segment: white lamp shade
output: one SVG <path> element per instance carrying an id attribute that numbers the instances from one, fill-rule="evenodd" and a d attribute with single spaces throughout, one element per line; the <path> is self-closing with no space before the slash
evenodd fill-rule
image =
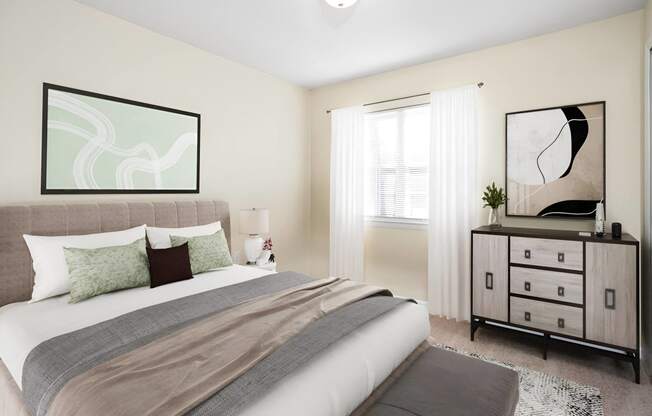
<path id="1" fill-rule="evenodd" d="M 254 235 L 264 234 L 269 232 L 269 213 L 268 209 L 263 209 L 255 208 L 253 209 L 244 209 L 240 211 L 239 229 L 241 234 Z"/>

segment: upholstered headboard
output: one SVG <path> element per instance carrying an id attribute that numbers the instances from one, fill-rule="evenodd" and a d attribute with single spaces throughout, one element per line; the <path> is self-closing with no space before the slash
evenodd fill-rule
<path id="1" fill-rule="evenodd" d="M 45 235 L 65 235 L 86 234 L 121 230 L 144 224 L 162 227 L 181 227 L 206 224 L 220 220 L 230 245 L 230 219 L 228 203 L 221 201 L 184 201 L 180 202 L 115 202 L 83 204 L 31 205 L 0 207 L 0 307 L 9 303 L 30 299 L 33 285 L 33 272 L 30 255 L 22 234 Z"/>

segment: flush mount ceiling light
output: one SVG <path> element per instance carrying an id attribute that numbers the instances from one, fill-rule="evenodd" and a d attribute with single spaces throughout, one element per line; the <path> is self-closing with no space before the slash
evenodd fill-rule
<path id="1" fill-rule="evenodd" d="M 335 8 L 345 8 L 349 7 L 353 5 L 358 1 L 356 0 L 325 0 L 329 5 Z"/>

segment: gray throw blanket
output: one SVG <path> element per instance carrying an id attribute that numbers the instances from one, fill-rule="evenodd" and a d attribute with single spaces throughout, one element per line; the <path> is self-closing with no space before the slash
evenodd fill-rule
<path id="1" fill-rule="evenodd" d="M 27 406 L 34 416 L 45 415 L 51 403 L 61 389 L 73 378 L 99 365 L 183 328 L 207 316 L 257 297 L 274 293 L 313 281 L 310 277 L 292 272 L 285 272 L 191 296 L 132 312 L 105 322 L 48 340 L 34 349 L 27 358 L 23 373 L 23 392 Z M 189 414 L 210 414 L 235 415 L 249 402 L 264 393 L 277 382 L 320 352 L 358 327 L 392 309 L 404 301 L 388 297 L 372 297 L 343 307 L 312 323 L 245 373 L 189 412 Z"/>

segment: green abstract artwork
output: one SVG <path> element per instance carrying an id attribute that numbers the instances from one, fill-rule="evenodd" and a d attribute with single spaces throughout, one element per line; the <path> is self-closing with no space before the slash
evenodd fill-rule
<path id="1" fill-rule="evenodd" d="M 42 171 L 42 193 L 199 193 L 199 153 L 200 115 L 183 111 L 44 83 Z"/>

